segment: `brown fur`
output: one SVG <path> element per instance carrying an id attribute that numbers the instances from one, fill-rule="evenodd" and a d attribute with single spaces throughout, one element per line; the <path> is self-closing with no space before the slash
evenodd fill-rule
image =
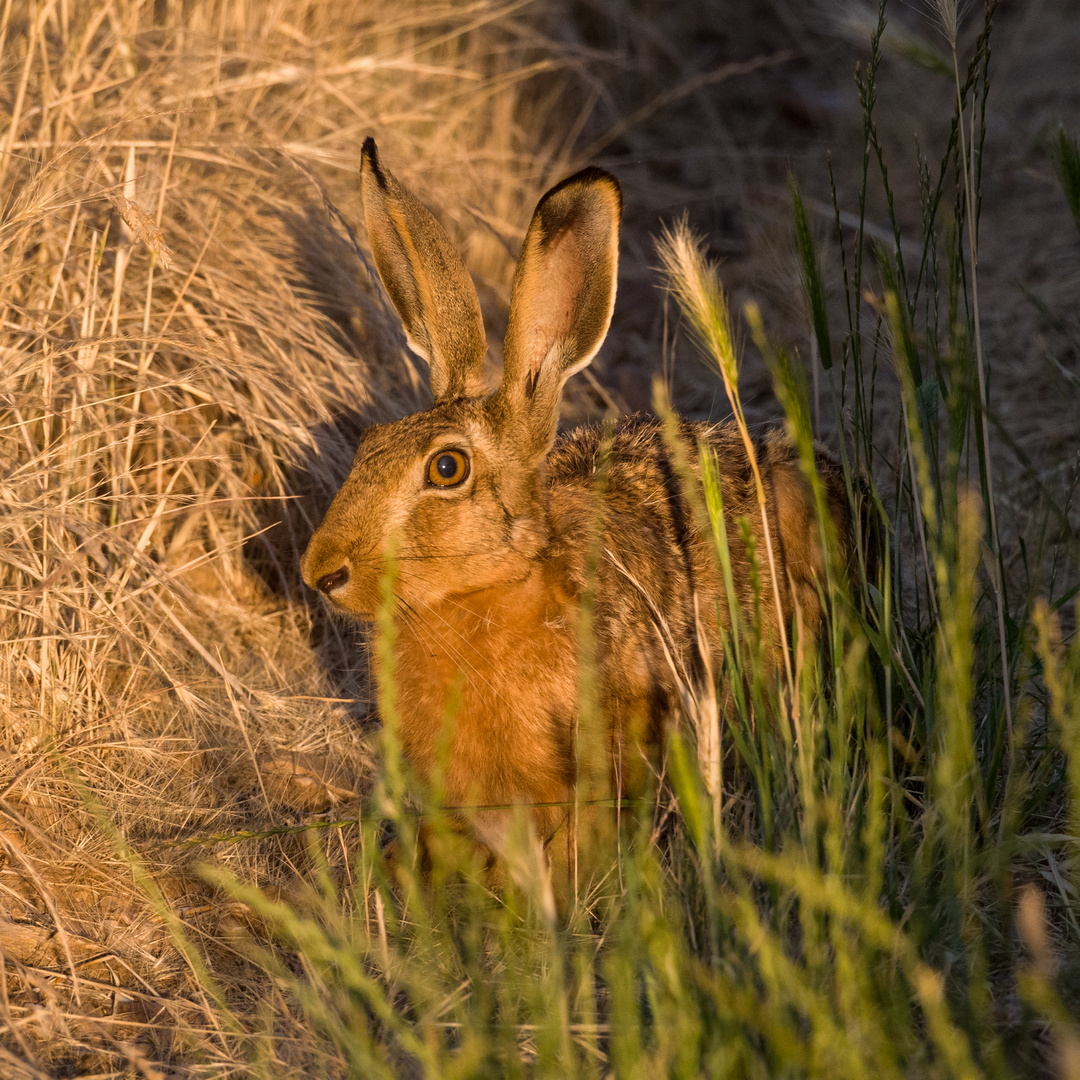
<path id="1" fill-rule="evenodd" d="M 446 760 L 445 796 L 448 806 L 571 803 L 582 775 L 590 786 L 579 797 L 634 794 L 643 788 L 648 761 L 679 702 L 679 673 L 700 674 L 695 597 L 712 652 L 721 648 L 714 612 L 729 618 L 711 539 L 701 531 L 658 422 L 630 417 L 615 428 L 607 445 L 597 426 L 554 438 L 561 384 L 593 355 L 606 333 L 613 299 L 619 203 L 615 180 L 595 169 L 570 179 L 544 197 L 534 216 L 514 285 L 503 386 L 494 395 L 460 394 L 479 374 L 475 325 L 450 335 L 434 310 L 468 312 L 470 304 L 450 294 L 465 287 L 464 267 L 447 267 L 448 241 L 426 235 L 439 226 L 384 170 L 370 141 L 365 146 L 364 197 L 377 263 L 417 348 L 427 352 L 443 392 L 432 409 L 364 432 L 352 470 L 304 554 L 303 577 L 341 609 L 363 619 L 375 616 L 387 551 L 397 554 L 395 676 L 402 746 L 420 775 L 433 774 L 448 697 L 456 684 L 462 693 Z M 815 633 L 823 620 L 817 586 L 825 573 L 812 500 L 793 445 L 779 430 L 758 436 L 755 451 L 765 483 L 785 621 L 791 624 L 797 604 L 804 628 Z M 750 567 L 737 523 L 744 516 L 756 541 L 762 585 L 761 632 L 778 661 L 780 639 L 751 467 L 735 425 L 682 424 L 679 437 L 693 463 L 701 438 L 713 448 L 719 464 L 737 602 L 748 613 L 754 603 Z M 602 733 L 577 747 L 581 605 L 598 526 L 594 635 Z M 840 469 L 823 450 L 817 460 L 842 545 L 850 552 L 852 534 Z M 471 472 L 460 486 L 440 487 L 428 482 L 428 465 L 446 447 L 466 453 Z M 558 862 L 569 811 L 565 806 L 533 809 L 535 832 Z M 480 836 L 498 852 L 509 820 L 505 812 L 489 811 L 476 818 Z M 438 250 L 434 266 L 415 253 Z"/>

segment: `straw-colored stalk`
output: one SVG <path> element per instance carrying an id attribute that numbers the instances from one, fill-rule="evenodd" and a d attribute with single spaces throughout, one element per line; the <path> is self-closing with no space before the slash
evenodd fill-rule
<path id="1" fill-rule="evenodd" d="M 667 285 L 698 338 L 706 358 L 720 374 L 754 477 L 756 498 L 761 516 L 789 696 L 794 700 L 795 686 L 788 646 L 775 554 L 768 518 L 765 490 L 738 390 L 738 360 L 728 307 L 716 265 L 705 256 L 702 239 L 694 235 L 685 216 L 671 227 L 666 226 L 656 246 Z"/>

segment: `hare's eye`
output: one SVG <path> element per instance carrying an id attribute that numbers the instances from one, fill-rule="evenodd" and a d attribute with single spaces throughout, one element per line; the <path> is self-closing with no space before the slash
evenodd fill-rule
<path id="1" fill-rule="evenodd" d="M 469 466 L 468 459 L 461 451 L 454 449 L 445 449 L 435 454 L 431 459 L 428 466 L 428 482 L 436 486 L 445 487 L 457 486 L 465 480 L 469 473 Z"/>

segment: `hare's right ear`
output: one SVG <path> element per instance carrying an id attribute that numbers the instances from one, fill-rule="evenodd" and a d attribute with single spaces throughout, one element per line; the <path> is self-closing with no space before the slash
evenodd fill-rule
<path id="1" fill-rule="evenodd" d="M 508 325 L 504 345 L 504 377 L 498 395 L 510 425 L 523 443 L 522 450 L 531 456 L 545 456 L 555 439 L 562 388 L 568 378 L 590 362 L 605 338 L 614 306 L 618 257 L 618 234 L 622 208 L 619 181 L 599 168 L 588 168 L 555 186 L 542 197 L 533 214 L 513 281 Z"/>
<path id="2" fill-rule="evenodd" d="M 368 136 L 362 147 L 361 191 L 372 254 L 384 285 L 403 322 L 410 347 L 429 362 L 432 390 L 436 401 L 483 395 L 482 365 L 487 346 L 481 310 L 473 282 L 447 234 L 425 207 L 382 166 L 374 140 Z"/>

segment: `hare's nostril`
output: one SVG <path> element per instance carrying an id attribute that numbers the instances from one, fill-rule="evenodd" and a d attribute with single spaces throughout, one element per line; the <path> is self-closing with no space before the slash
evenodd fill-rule
<path id="1" fill-rule="evenodd" d="M 322 576 L 317 582 L 316 589 L 328 595 L 334 590 L 343 585 L 348 581 L 349 575 L 349 571 L 348 567 L 343 565 L 337 570 L 333 572 Z"/>

